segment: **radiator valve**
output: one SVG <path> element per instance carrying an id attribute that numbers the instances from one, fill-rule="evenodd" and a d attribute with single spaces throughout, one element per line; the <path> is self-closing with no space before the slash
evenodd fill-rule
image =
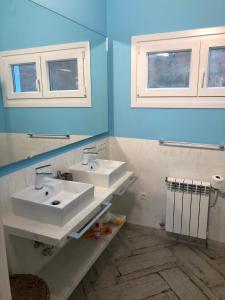
<path id="1" fill-rule="evenodd" d="M 161 230 L 165 230 L 165 223 L 166 222 L 162 221 L 159 223 L 160 227 Z"/>

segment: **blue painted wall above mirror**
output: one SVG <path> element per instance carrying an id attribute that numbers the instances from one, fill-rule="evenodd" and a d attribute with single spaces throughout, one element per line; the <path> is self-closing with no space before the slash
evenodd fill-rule
<path id="1" fill-rule="evenodd" d="M 29 0 L 37 4 L 54 11 L 55 12 L 77 22 L 78 23 L 101 34 L 107 36 L 106 8 L 106 0 L 63 0 L 65 1 L 59 0 Z"/>

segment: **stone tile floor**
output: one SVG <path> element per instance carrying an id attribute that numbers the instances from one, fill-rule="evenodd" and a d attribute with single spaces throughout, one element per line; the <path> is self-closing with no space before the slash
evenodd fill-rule
<path id="1" fill-rule="evenodd" d="M 178 300 L 176 299 L 186 300 L 225 299 L 225 251 L 208 249 L 203 246 L 184 243 L 170 239 L 156 230 L 136 225 L 126 224 L 124 226 L 105 251 L 90 270 L 70 298 L 70 300 L 148 300 Z"/>

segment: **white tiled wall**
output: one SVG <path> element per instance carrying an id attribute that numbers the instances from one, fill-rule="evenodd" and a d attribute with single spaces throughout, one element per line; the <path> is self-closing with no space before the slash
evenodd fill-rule
<path id="1" fill-rule="evenodd" d="M 161 221 L 165 221 L 166 203 L 166 189 L 164 181 L 166 176 L 186 178 L 208 181 L 210 181 L 212 174 L 218 174 L 225 175 L 225 151 L 202 150 L 196 149 L 179 148 L 160 146 L 158 142 L 154 140 L 134 139 L 128 138 L 110 137 L 110 159 L 126 161 L 128 164 L 128 168 L 132 170 L 138 176 L 138 180 L 124 198 L 116 198 L 114 201 L 114 208 L 119 212 L 127 214 L 129 222 L 158 228 Z M 216 241 L 225 242 L 225 198 L 220 196 L 216 207 L 210 210 L 209 238 Z"/>
<path id="2" fill-rule="evenodd" d="M 113 200 L 114 208 L 120 213 L 125 213 L 128 217 L 129 222 L 158 228 L 160 222 L 165 220 L 166 198 L 166 189 L 164 181 L 166 176 L 181 177 L 204 180 L 210 180 L 212 174 L 218 173 L 225 176 L 225 152 L 182 148 L 176 148 L 159 146 L 158 141 L 151 140 L 111 137 L 108 139 L 101 140 L 97 142 L 98 146 L 101 150 L 100 157 L 126 161 L 128 164 L 128 169 L 133 171 L 138 176 L 138 180 L 127 194 L 123 197 L 118 197 Z M 82 158 L 82 147 L 61 155 L 11 174 L 4 177 L 0 177 L 0 196 L 1 212 L 3 219 L 6 215 L 11 213 L 10 198 L 11 194 L 24 188 L 34 183 L 34 170 L 36 166 L 48 163 L 52 164 L 56 170 L 66 171 L 67 167 L 81 160 Z M 9 260 L 10 269 L 14 272 L 29 272 L 36 273 L 49 258 L 43 257 L 40 250 L 33 249 L 32 241 L 10 236 L 7 240 L 7 249 Z M 222 242 L 225 242 L 225 198 L 219 197 L 218 205 L 210 210 L 210 239 Z"/>
<path id="3" fill-rule="evenodd" d="M 84 146 L 80 148 L 70 151 L 29 167 L 0 178 L 0 208 L 1 216 L 3 220 L 7 215 L 12 213 L 10 195 L 15 192 L 21 190 L 30 185 L 34 184 L 35 172 L 35 167 L 50 163 L 53 166 L 54 170 L 61 170 L 62 172 L 66 171 L 68 167 L 82 160 L 82 148 L 88 147 Z M 9 266 L 12 272 L 16 273 L 19 272 L 27 272 L 36 273 L 49 258 L 41 256 L 41 250 L 34 249 L 32 241 L 16 237 L 10 236 L 7 239 L 7 250 L 9 261 Z M 88 145 L 89 146 L 96 144 L 100 152 L 98 157 L 104 158 L 108 158 L 108 139 L 103 139 Z"/>

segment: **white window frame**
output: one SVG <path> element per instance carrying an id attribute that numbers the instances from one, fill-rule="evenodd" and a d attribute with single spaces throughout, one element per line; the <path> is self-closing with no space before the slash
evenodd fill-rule
<path id="1" fill-rule="evenodd" d="M 150 96 L 146 94 L 145 97 L 139 94 L 138 72 L 141 72 L 138 68 L 138 57 L 141 52 L 141 47 L 149 47 L 157 42 L 164 46 L 168 43 L 176 41 L 179 43 L 179 40 L 183 39 L 183 41 L 195 41 L 200 42 L 199 53 L 195 53 L 197 59 L 199 55 L 199 64 L 201 60 L 201 48 L 204 43 L 204 39 L 210 39 L 215 36 L 220 37 L 225 33 L 225 27 L 216 27 L 214 28 L 208 28 L 174 32 L 149 35 L 135 36 L 132 37 L 131 54 L 131 108 L 225 108 L 225 97 L 220 92 L 219 96 L 215 94 L 209 96 L 209 94 L 202 96 L 199 93 L 199 86 L 201 78 L 199 67 L 195 75 L 196 80 L 195 87 L 192 92 L 198 88 L 198 94 L 194 96 L 193 95 L 184 96 L 184 95 L 170 96 L 169 93 L 163 97 L 162 95 L 156 96 Z M 173 94 L 175 89 L 171 89 Z M 145 70 L 141 73 L 145 74 Z"/>
<path id="2" fill-rule="evenodd" d="M 13 56 L 8 58 L 4 58 L 3 61 L 3 71 L 5 75 L 6 76 L 4 77 L 9 79 L 7 84 L 5 85 L 7 97 L 9 99 L 22 99 L 27 98 L 25 99 L 34 98 L 42 98 L 42 93 L 39 87 L 38 83 L 41 77 L 41 70 L 40 57 L 37 55 L 26 55 L 28 56 L 23 56 L 17 57 L 19 56 Z M 37 91 L 16 93 L 14 91 L 14 83 L 11 66 L 17 64 L 25 64 L 28 63 L 35 63 L 36 65 L 36 72 L 37 76 L 36 83 Z"/>
<path id="3" fill-rule="evenodd" d="M 137 82 L 139 87 L 138 96 L 149 97 L 155 96 L 156 97 L 160 97 L 187 96 L 197 96 L 197 89 L 196 82 L 198 79 L 199 50 L 200 46 L 200 41 L 193 39 L 178 39 L 180 40 L 160 41 L 153 41 L 149 47 L 144 43 L 140 43 L 139 48 L 139 53 L 137 57 Z M 179 51 L 191 50 L 191 56 L 190 71 L 189 88 L 147 88 L 146 84 L 148 80 L 148 67 L 147 57 L 148 53 L 164 52 Z"/>
<path id="4" fill-rule="evenodd" d="M 221 46 L 225 47 L 225 34 L 223 35 L 218 35 L 212 36 L 208 38 L 202 39 L 201 44 L 201 57 L 199 71 L 199 78 L 198 95 L 201 96 L 212 96 L 210 97 L 216 96 L 218 97 L 225 96 L 225 87 L 215 87 L 217 88 L 211 87 L 207 87 L 208 76 L 209 64 L 209 52 L 211 48 L 220 48 Z"/>
<path id="5" fill-rule="evenodd" d="M 41 47 L 0 52 L 0 73 L 4 104 L 5 107 L 91 107 L 91 83 L 90 60 L 90 46 L 88 41 L 86 42 L 72 43 Z M 49 86 L 49 80 L 47 62 L 51 60 L 62 60 L 76 58 L 78 59 L 78 71 L 79 89 L 71 91 L 50 91 Z M 14 93 L 11 66 L 13 64 L 28 63 L 31 62 L 36 62 L 37 82 L 38 92 L 28 92 Z"/>
<path id="6" fill-rule="evenodd" d="M 85 53 L 82 49 L 79 49 L 75 50 L 55 51 L 52 53 L 50 53 L 42 55 L 41 65 L 43 70 L 42 74 L 43 74 L 42 80 L 43 84 L 43 94 L 45 98 L 60 98 L 64 97 L 75 98 L 85 97 L 86 95 L 84 80 L 84 63 Z M 78 90 L 69 90 L 61 91 L 59 90 L 55 91 L 51 91 L 50 89 L 49 74 L 48 62 L 55 61 L 62 61 L 67 59 L 77 59 L 78 75 Z"/>

